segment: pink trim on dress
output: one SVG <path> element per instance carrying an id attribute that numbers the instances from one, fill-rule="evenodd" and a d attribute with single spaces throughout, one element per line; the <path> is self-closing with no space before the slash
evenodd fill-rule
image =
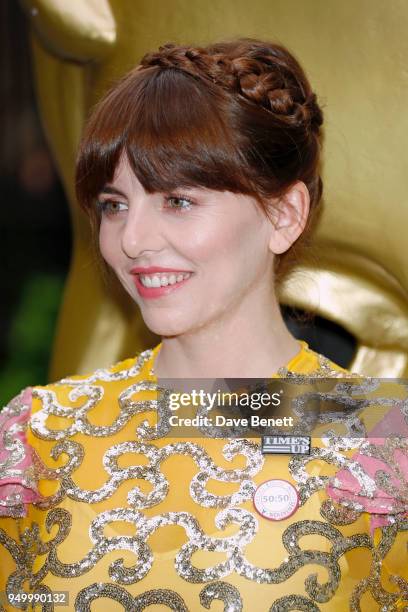
<path id="1" fill-rule="evenodd" d="M 30 418 L 32 401 L 32 387 L 27 387 L 0 412 L 0 516 L 6 516 L 19 517 L 27 515 L 27 505 L 40 499 L 38 491 L 33 458 L 33 450 L 27 441 L 26 430 Z"/>
<path id="2" fill-rule="evenodd" d="M 395 432 L 399 431 L 399 436 L 408 440 L 408 428 L 400 407 L 396 406 L 390 410 L 386 417 L 370 432 L 367 442 L 380 450 L 389 448 L 392 459 L 389 461 L 373 456 L 371 448 L 363 449 L 352 457 L 352 461 L 357 463 L 362 467 L 365 474 L 375 481 L 375 488 L 369 495 L 365 492 L 359 480 L 346 468 L 341 469 L 335 476 L 331 478 L 326 490 L 329 496 L 337 502 L 354 507 L 359 506 L 362 510 L 371 514 L 370 520 L 371 534 L 378 527 L 386 526 L 393 523 L 397 515 L 408 516 L 408 454 L 407 449 L 392 448 L 393 439 L 395 440 Z M 380 488 L 376 475 L 380 470 L 388 475 L 388 483 L 393 489 L 393 494 Z"/>

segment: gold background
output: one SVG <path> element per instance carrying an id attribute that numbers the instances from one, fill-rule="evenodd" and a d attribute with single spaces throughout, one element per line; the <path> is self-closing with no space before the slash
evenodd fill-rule
<path id="1" fill-rule="evenodd" d="M 112 82 L 137 63 L 143 54 L 166 42 L 202 44 L 225 38 L 245 36 L 269 39 L 289 46 L 304 66 L 326 114 L 323 177 L 325 188 L 325 210 L 315 238 L 319 248 L 319 261 L 307 262 L 288 279 L 282 291 L 282 302 L 313 310 L 336 322 L 356 336 L 359 345 L 351 369 L 366 374 L 393 376 L 408 375 L 408 253 L 407 244 L 408 208 L 406 202 L 407 146 L 408 40 L 406 36 L 408 5 L 404 0 L 253 0 L 208 0 L 204 3 L 191 0 L 22 0 L 32 24 L 32 48 L 38 99 L 43 122 L 70 203 L 74 238 L 72 261 L 57 331 L 50 374 L 51 381 L 72 373 L 85 373 L 135 354 L 138 350 L 151 346 L 157 341 L 145 328 L 135 307 L 120 289 L 106 287 L 99 276 L 90 246 L 90 232 L 87 220 L 74 201 L 73 178 L 75 155 L 83 123 L 91 107 Z"/>

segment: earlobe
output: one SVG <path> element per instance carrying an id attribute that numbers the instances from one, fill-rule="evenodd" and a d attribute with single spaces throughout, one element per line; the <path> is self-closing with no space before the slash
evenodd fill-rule
<path id="1" fill-rule="evenodd" d="M 304 231 L 309 213 L 310 201 L 309 191 L 303 182 L 297 181 L 280 199 L 277 204 L 273 204 L 273 209 L 270 216 L 271 228 L 269 247 L 272 252 L 277 255 L 286 252 Z"/>

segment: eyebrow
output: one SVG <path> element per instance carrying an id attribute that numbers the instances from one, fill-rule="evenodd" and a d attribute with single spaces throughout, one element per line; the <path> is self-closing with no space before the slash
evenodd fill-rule
<path id="1" fill-rule="evenodd" d="M 110 194 L 119 195 L 125 198 L 126 198 L 126 195 L 124 193 L 117 189 L 111 186 L 107 185 L 104 185 L 100 192 L 101 194 L 104 193 Z"/>

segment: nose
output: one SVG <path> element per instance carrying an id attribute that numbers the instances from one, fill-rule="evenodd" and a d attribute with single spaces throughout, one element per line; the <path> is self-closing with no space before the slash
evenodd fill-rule
<path id="1" fill-rule="evenodd" d="M 121 238 L 121 246 L 124 253 L 131 259 L 135 259 L 144 253 L 149 251 L 154 252 L 160 250 L 163 246 L 163 239 L 160 233 L 159 222 L 158 217 L 155 213 L 154 207 L 152 202 L 142 199 L 129 209 L 125 223 L 123 227 Z"/>

